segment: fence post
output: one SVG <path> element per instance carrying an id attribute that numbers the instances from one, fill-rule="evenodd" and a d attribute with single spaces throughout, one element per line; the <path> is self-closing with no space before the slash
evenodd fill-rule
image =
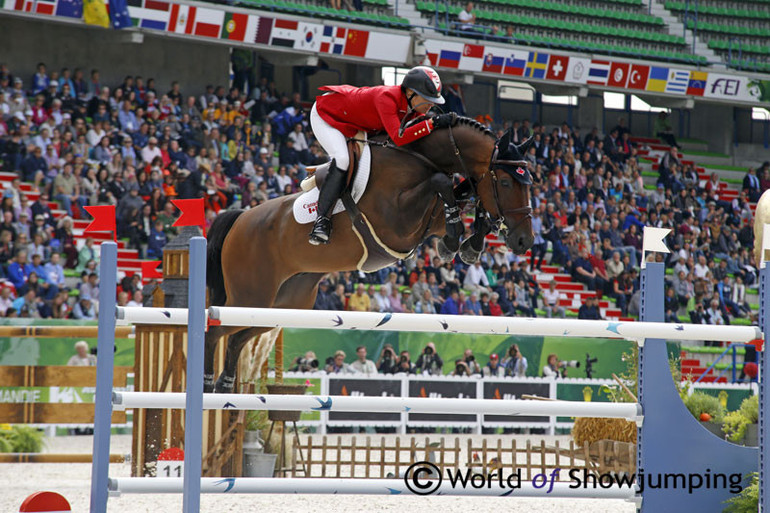
<path id="1" fill-rule="evenodd" d="M 205 306 L 206 256 L 206 238 L 193 236 L 190 240 L 190 276 L 188 294 L 189 321 L 188 325 L 186 389 L 184 481 L 183 494 L 183 513 L 197 513 L 200 509 L 200 490 L 202 467 L 203 382 L 203 357 L 205 337 L 205 327 L 206 310 Z"/>
<path id="2" fill-rule="evenodd" d="M 100 278 L 97 355 L 97 380 L 96 384 L 92 470 L 91 483 L 90 512 L 95 513 L 107 512 L 109 461 L 112 409 L 112 398 L 116 313 L 117 249 L 116 242 L 103 242 L 100 247 Z"/>

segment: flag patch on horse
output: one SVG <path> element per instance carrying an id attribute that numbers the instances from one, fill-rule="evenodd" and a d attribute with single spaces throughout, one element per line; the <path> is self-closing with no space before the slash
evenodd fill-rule
<path id="1" fill-rule="evenodd" d="M 293 204 L 293 213 L 295 220 L 298 224 L 306 224 L 313 223 L 317 217 L 317 206 L 319 194 L 319 189 L 314 187 L 296 198 Z M 351 196 L 357 204 L 365 191 L 370 174 L 371 153 L 369 145 L 364 145 L 359 162 L 358 168 L 353 179 L 351 186 Z M 332 216 L 333 215 L 346 210 L 341 200 L 338 200 L 334 207 Z"/>

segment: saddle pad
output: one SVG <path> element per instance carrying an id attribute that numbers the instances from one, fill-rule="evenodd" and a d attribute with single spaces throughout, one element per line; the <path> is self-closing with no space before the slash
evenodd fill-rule
<path id="1" fill-rule="evenodd" d="M 298 224 L 306 224 L 313 223 L 317 217 L 317 205 L 319 194 L 319 188 L 314 188 L 297 196 L 293 204 L 293 212 L 295 220 Z M 369 145 L 365 145 L 361 154 L 357 171 L 351 186 L 351 195 L 356 204 L 359 201 L 365 191 L 370 174 L 371 153 Z M 342 200 L 338 200 L 334 207 L 332 215 L 336 214 L 345 210 Z"/>

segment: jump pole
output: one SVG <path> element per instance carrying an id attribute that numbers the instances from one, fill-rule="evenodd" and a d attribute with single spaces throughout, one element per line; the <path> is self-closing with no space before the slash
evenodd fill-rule
<path id="1" fill-rule="evenodd" d="M 97 373 L 95 400 L 93 455 L 91 482 L 90 511 L 94 513 L 107 512 L 111 424 L 112 411 L 111 394 L 113 381 L 115 332 L 116 285 L 117 277 L 117 243 L 104 241 L 101 245 L 100 260 L 100 288 L 99 295 L 100 307 L 98 316 Z"/>
<path id="2" fill-rule="evenodd" d="M 759 354 L 759 408 L 758 431 L 759 444 L 758 457 L 759 479 L 759 492 L 758 509 L 760 513 L 769 512 L 770 508 L 766 506 L 770 500 L 770 475 L 767 470 L 770 463 L 770 428 L 767 407 L 770 403 L 770 357 L 768 353 L 769 349 L 766 338 L 763 347 Z M 770 298 L 767 291 L 770 284 L 770 268 L 767 264 L 767 250 L 770 246 L 770 225 L 765 224 L 763 228 L 762 249 L 760 255 L 760 269 L 759 273 L 760 283 L 759 297 L 760 301 L 760 309 L 759 318 L 760 328 L 764 331 L 770 328 Z"/>
<path id="3" fill-rule="evenodd" d="M 206 324 L 205 286 L 206 280 L 206 252 L 207 242 L 204 237 L 192 237 L 190 241 L 190 275 L 188 291 L 188 309 L 189 314 L 187 348 L 186 395 L 185 406 L 185 449 L 183 487 L 183 513 L 198 513 L 200 509 L 202 462 L 203 386 L 205 332 Z"/>

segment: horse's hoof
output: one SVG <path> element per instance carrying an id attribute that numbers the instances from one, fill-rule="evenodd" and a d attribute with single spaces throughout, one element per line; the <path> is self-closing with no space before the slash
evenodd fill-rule
<path id="1" fill-rule="evenodd" d="M 459 251 L 459 255 L 461 260 L 467 265 L 471 265 L 477 261 L 482 251 L 474 249 L 472 245 L 471 239 L 466 239 L 461 245 Z"/>
<path id="2" fill-rule="evenodd" d="M 460 244 L 454 244 L 455 249 L 453 250 L 448 246 L 443 238 L 438 241 L 437 248 L 438 255 L 441 260 L 445 262 L 449 262 L 453 261 L 458 250 Z"/>
<path id="3" fill-rule="evenodd" d="M 219 377 L 215 385 L 214 392 L 217 393 L 233 393 L 234 385 L 235 378 L 227 376 L 223 372 Z"/>

